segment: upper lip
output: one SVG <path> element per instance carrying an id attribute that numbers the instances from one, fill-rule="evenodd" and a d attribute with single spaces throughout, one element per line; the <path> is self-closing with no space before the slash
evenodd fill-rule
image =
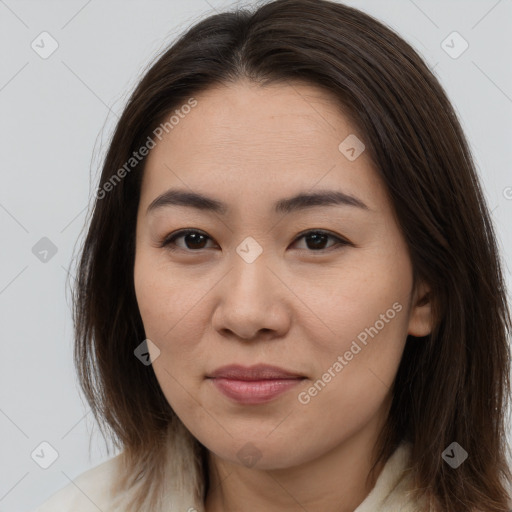
<path id="1" fill-rule="evenodd" d="M 240 365 L 229 365 L 219 368 L 207 375 L 210 378 L 223 378 L 235 380 L 253 381 L 258 380 L 291 379 L 304 378 L 304 376 L 295 372 L 283 369 L 275 366 L 263 364 L 260 364 L 249 367 L 245 367 Z"/>

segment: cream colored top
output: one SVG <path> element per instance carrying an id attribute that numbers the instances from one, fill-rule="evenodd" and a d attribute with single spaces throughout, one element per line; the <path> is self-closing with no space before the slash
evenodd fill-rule
<path id="1" fill-rule="evenodd" d="M 118 455 L 81 474 L 73 481 L 55 493 L 33 512 L 122 512 L 122 508 L 116 508 L 109 493 L 109 486 L 115 471 L 119 456 Z M 409 449 L 408 444 L 401 444 L 387 462 L 380 474 L 373 489 L 354 512 L 417 512 L 425 510 L 413 502 L 409 492 L 410 488 L 410 479 L 409 474 L 403 472 L 404 468 L 408 461 Z M 169 501 L 169 511 L 175 511 L 175 503 L 195 503 L 192 498 L 181 496 Z M 204 512 L 200 505 L 196 512 Z"/>

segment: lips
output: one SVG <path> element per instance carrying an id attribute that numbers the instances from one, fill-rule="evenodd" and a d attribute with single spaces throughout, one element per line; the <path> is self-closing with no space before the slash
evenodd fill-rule
<path id="1" fill-rule="evenodd" d="M 297 373 L 274 366 L 266 365 L 258 365 L 250 367 L 244 367 L 237 365 L 229 365 L 218 369 L 207 376 L 214 385 L 217 390 L 227 397 L 236 402 L 247 405 L 252 404 L 260 404 L 268 402 L 276 398 L 288 390 L 294 387 L 302 381 L 305 377 Z"/>
<path id="2" fill-rule="evenodd" d="M 236 380 L 253 381 L 279 379 L 297 379 L 304 378 L 303 375 L 289 371 L 283 369 L 275 366 L 261 364 L 250 367 L 245 367 L 238 365 L 232 365 L 221 367 L 207 376 L 210 378 L 223 378 Z"/>

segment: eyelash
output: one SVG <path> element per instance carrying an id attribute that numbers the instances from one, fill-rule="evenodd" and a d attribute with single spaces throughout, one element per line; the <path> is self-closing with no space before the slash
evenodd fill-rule
<path id="1" fill-rule="evenodd" d="M 159 247 L 173 252 L 178 250 L 182 250 L 188 252 L 199 252 L 205 249 L 204 248 L 196 250 L 178 247 L 173 247 L 175 240 L 190 234 L 199 234 L 211 240 L 211 238 L 202 231 L 194 229 L 184 229 L 175 232 L 168 235 L 160 242 Z M 306 249 L 300 249 L 312 253 L 322 253 L 341 248 L 348 245 L 352 245 L 349 241 L 327 231 L 317 229 L 317 230 L 312 229 L 301 233 L 295 238 L 294 243 L 307 236 L 313 234 L 318 234 L 327 236 L 338 241 L 338 243 L 325 249 L 312 250 Z"/>

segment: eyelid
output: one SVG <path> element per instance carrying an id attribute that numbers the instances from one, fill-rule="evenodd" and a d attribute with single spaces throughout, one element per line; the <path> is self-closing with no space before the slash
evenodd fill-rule
<path id="1" fill-rule="evenodd" d="M 310 228 L 300 232 L 295 238 L 292 243 L 292 245 L 307 235 L 312 233 L 324 235 L 337 240 L 337 243 L 332 246 L 325 249 L 312 250 L 304 249 L 299 250 L 311 253 L 324 253 L 346 246 L 354 246 L 354 244 L 344 237 L 321 228 Z M 179 247 L 171 247 L 171 244 L 178 238 L 183 237 L 189 234 L 199 234 L 203 235 L 210 240 L 214 240 L 207 233 L 199 229 L 193 228 L 184 228 L 173 232 L 163 238 L 159 245 L 160 248 L 164 248 L 170 251 L 182 250 L 190 253 L 203 251 L 205 249 L 192 250 Z"/>
<path id="2" fill-rule="evenodd" d="M 173 232 L 163 238 L 159 245 L 160 248 L 166 248 L 170 250 L 182 249 L 179 247 L 175 249 L 172 249 L 168 246 L 176 239 L 185 236 L 189 234 L 199 234 L 203 235 L 211 240 L 213 240 L 208 234 L 201 230 L 194 228 L 185 228 Z M 189 252 L 199 252 L 199 250 L 195 251 L 184 249 Z"/>
<path id="3" fill-rule="evenodd" d="M 337 242 L 336 244 L 326 249 L 321 249 L 316 251 L 304 249 L 307 252 L 313 253 L 316 252 L 321 253 L 330 251 L 331 249 L 335 249 L 341 246 L 353 245 L 349 240 L 342 236 L 334 233 L 328 230 L 323 229 L 319 228 L 311 228 L 303 231 L 298 234 L 292 243 L 295 243 L 302 238 L 311 233 L 319 234 L 327 236 L 336 240 Z"/>

